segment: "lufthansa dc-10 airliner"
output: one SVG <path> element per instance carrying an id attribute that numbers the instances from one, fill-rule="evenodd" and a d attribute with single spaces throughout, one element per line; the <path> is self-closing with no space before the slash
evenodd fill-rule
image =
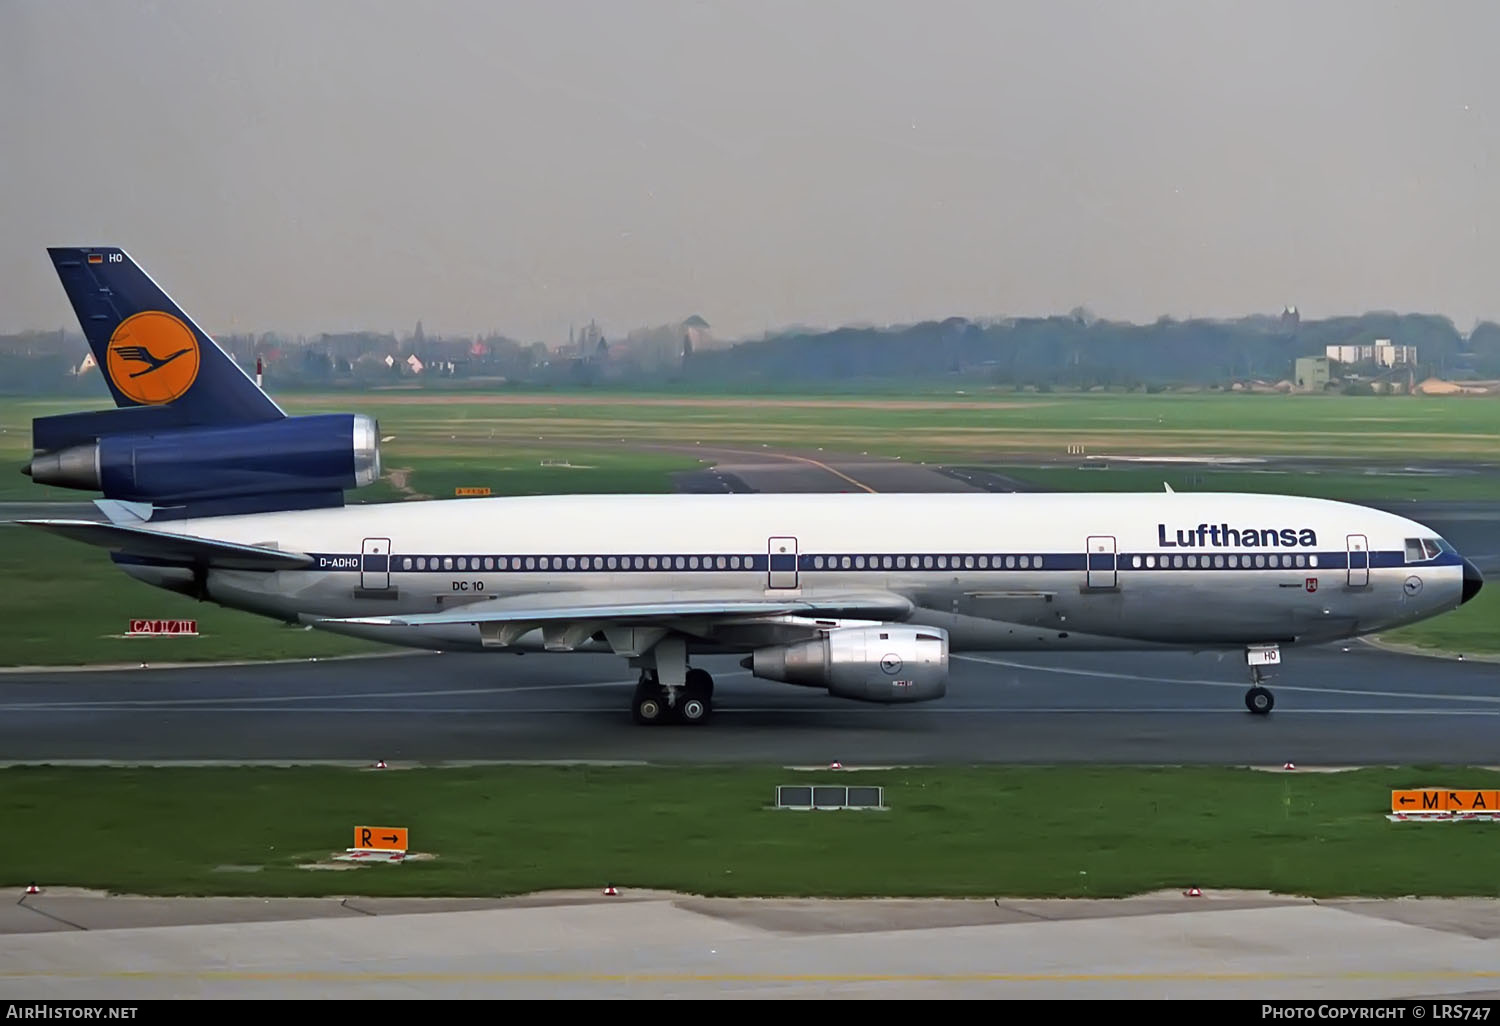
<path id="1" fill-rule="evenodd" d="M 1251 678 L 1245 706 L 1263 716 L 1274 706 L 1264 678 L 1286 647 L 1352 638 L 1441 615 L 1472 599 L 1482 586 L 1480 571 L 1431 528 L 1388 512 L 1315 498 L 1223 493 L 558 495 L 345 504 L 345 491 L 375 482 L 381 473 L 379 424 L 359 414 L 288 416 L 121 248 L 55 248 L 48 251 L 116 404 L 115 408 L 34 419 L 30 475 L 36 482 L 97 492 L 103 520 L 33 519 L 22 523 L 105 549 L 123 572 L 150 585 L 278 620 L 397 645 L 439 651 L 614 653 L 640 671 L 630 707 L 636 723 L 702 724 L 712 718 L 713 682 L 696 657 L 737 654 L 754 676 L 864 702 L 907 703 L 939 699 L 946 694 L 950 653 L 1154 649 L 1242 651 Z"/>

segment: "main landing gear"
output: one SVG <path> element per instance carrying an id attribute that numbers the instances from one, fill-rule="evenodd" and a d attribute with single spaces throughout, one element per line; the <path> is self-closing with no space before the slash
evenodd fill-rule
<path id="1" fill-rule="evenodd" d="M 635 689 L 632 706 L 633 721 L 640 725 L 652 725 L 665 723 L 695 725 L 706 722 L 712 712 L 713 679 L 704 669 L 687 669 L 684 685 L 674 687 L 661 684 L 656 670 L 643 670 Z"/>
<path id="2" fill-rule="evenodd" d="M 1263 686 L 1264 674 L 1262 667 L 1270 665 L 1279 665 L 1279 645 L 1251 646 L 1247 648 L 1247 663 L 1250 668 L 1252 687 L 1246 692 L 1245 699 L 1246 708 L 1254 715 L 1268 715 L 1274 706 L 1274 697 L 1270 690 Z"/>

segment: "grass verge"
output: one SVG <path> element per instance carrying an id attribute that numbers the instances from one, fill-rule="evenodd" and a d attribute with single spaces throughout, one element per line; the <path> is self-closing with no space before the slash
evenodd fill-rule
<path id="1" fill-rule="evenodd" d="M 1500 823 L 1392 823 L 1385 819 L 1391 790 L 1421 787 L 1500 789 L 1500 771 L 1388 767 L 1336 773 L 1264 772 L 1242 769 L 982 767 L 801 773 L 777 768 L 501 767 L 374 770 L 316 767 L 113 768 L 15 767 L 0 770 L 0 814 L 17 840 L 0 850 L 0 884 L 89 887 L 134 894 L 300 896 L 348 895 L 486 896 L 610 885 L 727 896 L 950 896 L 1118 897 L 1165 888 L 1243 888 L 1313 896 L 1500 896 L 1495 856 Z M 355 825 L 408 827 L 411 849 L 435 858 L 337 872 L 302 869 L 350 846 Z M 884 786 L 887 811 L 774 811 L 774 787 L 788 782 Z"/>

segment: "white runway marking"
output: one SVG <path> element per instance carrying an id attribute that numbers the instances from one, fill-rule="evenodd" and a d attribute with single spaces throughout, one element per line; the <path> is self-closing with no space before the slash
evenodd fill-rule
<path id="1" fill-rule="evenodd" d="M 334 693 L 269 696 L 246 696 L 158 699 L 112 699 L 22 703 L 0 703 L 0 711 L 43 711 L 130 707 L 163 708 L 176 706 L 229 705 L 280 702 L 317 702 L 375 698 L 410 698 L 522 693 L 528 692 L 632 686 L 637 682 L 633 679 L 488 688 Z M 714 675 L 716 679 L 750 675 L 748 670 Z"/>
<path id="2" fill-rule="evenodd" d="M 1154 677 L 1142 675 L 1051 666 L 1042 666 L 974 655 L 956 655 L 951 658 L 1006 667 L 1058 674 L 1163 684 L 1180 684 L 1249 690 L 1249 682 L 1238 683 L 1218 680 Z M 1466 701 L 1500 704 L 1500 695 L 1463 695 L 1317 687 L 1277 684 L 1268 680 L 1267 685 L 1272 692 L 1284 691 L 1331 695 L 1343 695 L 1421 700 Z"/>

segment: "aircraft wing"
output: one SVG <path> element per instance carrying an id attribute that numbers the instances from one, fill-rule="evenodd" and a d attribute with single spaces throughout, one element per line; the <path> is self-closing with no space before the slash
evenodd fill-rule
<path id="1" fill-rule="evenodd" d="M 293 569 L 313 565 L 313 557 L 302 553 L 177 534 L 118 524 L 107 524 L 94 521 L 60 520 L 21 520 L 17 523 L 122 554 L 189 564 L 197 564 L 219 569 L 272 571 Z"/>
<path id="2" fill-rule="evenodd" d="M 715 619 L 785 615 L 865 618 L 883 620 L 902 620 L 915 609 L 911 600 L 891 593 L 840 594 L 796 599 L 732 598 L 694 593 L 639 590 L 613 593 L 591 592 L 543 593 L 478 601 L 445 611 L 323 620 L 322 623 L 403 627 L 407 626 L 539 624 L 586 621 L 645 624 L 696 618 Z"/>

